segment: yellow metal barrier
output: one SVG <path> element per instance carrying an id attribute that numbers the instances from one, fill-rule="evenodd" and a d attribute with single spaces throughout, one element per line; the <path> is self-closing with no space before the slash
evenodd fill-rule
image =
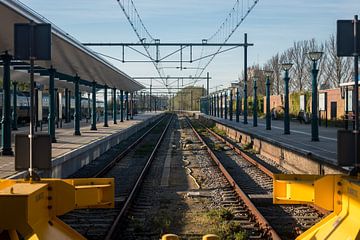
<path id="1" fill-rule="evenodd" d="M 180 239 L 177 235 L 173 234 L 166 234 L 162 236 L 161 240 L 178 240 Z M 220 240 L 219 236 L 218 236 L 214 234 L 207 234 L 202 237 L 202 240 Z"/>
<path id="2" fill-rule="evenodd" d="M 208 234 L 204 236 L 203 235 L 202 240 L 220 240 L 220 237 L 214 234 Z"/>
<path id="3" fill-rule="evenodd" d="M 173 234 L 166 234 L 162 236 L 161 240 L 179 240 L 179 237 L 177 235 Z"/>
<path id="4" fill-rule="evenodd" d="M 360 179 L 354 177 L 339 175 L 328 175 L 324 176 L 310 175 L 288 175 L 278 174 L 274 176 L 274 187 L 273 202 L 276 204 L 295 204 L 312 203 L 320 207 L 333 212 L 298 237 L 297 239 L 316 240 L 325 239 L 329 240 L 346 239 L 360 239 Z"/>
<path id="5" fill-rule="evenodd" d="M 18 239 L 18 233 L 25 239 L 33 240 L 42 239 L 86 239 L 56 217 L 62 215 L 74 209 L 85 208 L 114 208 L 114 179 L 103 179 L 42 179 L 41 181 L 33 182 L 22 180 L 0 180 L 0 229 L 8 232 L 10 239 Z"/>

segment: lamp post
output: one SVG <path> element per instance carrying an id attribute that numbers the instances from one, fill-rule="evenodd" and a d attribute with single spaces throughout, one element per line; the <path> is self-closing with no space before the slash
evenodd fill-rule
<path id="1" fill-rule="evenodd" d="M 220 96 L 220 117 L 223 118 L 223 96 L 221 91 Z"/>
<path id="2" fill-rule="evenodd" d="M 271 120 L 270 103 L 270 76 L 272 75 L 272 71 L 266 70 L 264 71 L 266 78 L 266 130 L 271 130 Z"/>
<path id="3" fill-rule="evenodd" d="M 227 90 L 225 90 L 224 95 L 224 118 L 227 119 L 228 113 L 228 107 L 227 94 Z"/>
<path id="4" fill-rule="evenodd" d="M 236 122 L 239 122 L 240 106 L 239 95 L 239 88 L 237 88 L 236 93 Z"/>
<path id="5" fill-rule="evenodd" d="M 253 77 L 253 88 L 254 92 L 253 99 L 253 127 L 257 127 L 257 77 Z"/>
<path id="6" fill-rule="evenodd" d="M 248 106 L 246 105 L 248 104 L 247 97 L 247 82 L 248 81 L 244 80 L 244 100 L 243 115 L 244 118 L 243 121 L 244 124 L 248 124 L 247 117 L 248 114 L 247 109 Z"/>
<path id="7" fill-rule="evenodd" d="M 323 53 L 324 52 L 317 52 L 313 51 L 315 52 L 310 52 L 307 54 L 308 58 L 312 61 L 312 109 L 311 130 L 311 140 L 314 141 L 319 141 L 318 118 L 317 111 L 318 108 L 317 103 L 317 74 L 318 76 L 317 62 L 321 57 Z"/>
<path id="8" fill-rule="evenodd" d="M 292 63 L 283 63 L 282 66 L 282 68 L 285 72 L 284 80 L 285 84 L 285 101 L 284 120 L 284 134 L 290 134 L 290 127 L 289 108 L 289 79 L 290 81 L 289 74 L 289 70 L 292 66 Z"/>
<path id="9" fill-rule="evenodd" d="M 230 87 L 230 91 L 229 106 L 229 117 L 230 121 L 233 121 L 233 91 Z"/>

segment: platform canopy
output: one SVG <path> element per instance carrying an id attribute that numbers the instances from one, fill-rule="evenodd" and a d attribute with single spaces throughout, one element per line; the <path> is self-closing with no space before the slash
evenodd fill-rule
<path id="1" fill-rule="evenodd" d="M 35 64 L 40 67 L 47 68 L 53 67 L 58 72 L 71 76 L 77 75 L 82 79 L 90 82 L 94 81 L 100 85 L 106 85 L 111 88 L 132 92 L 145 88 L 144 86 L 130 77 L 86 47 L 51 23 L 52 27 L 52 57 L 51 61 L 36 61 Z M 50 23 L 48 20 L 27 7 L 23 4 L 17 1 L 0 0 L 0 53 L 7 52 L 12 55 L 14 54 L 14 23 L 28 23 L 32 21 L 35 23 Z M 70 87 L 71 83 L 64 83 Z"/>

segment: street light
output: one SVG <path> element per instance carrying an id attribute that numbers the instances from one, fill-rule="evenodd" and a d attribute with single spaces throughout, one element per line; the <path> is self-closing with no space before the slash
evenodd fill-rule
<path id="1" fill-rule="evenodd" d="M 253 88 L 254 92 L 253 99 L 253 127 L 257 127 L 257 77 L 253 77 Z"/>
<path id="2" fill-rule="evenodd" d="M 273 72 L 269 70 L 265 70 L 264 73 L 266 77 L 266 130 L 271 130 L 271 120 L 270 103 L 270 76 L 271 76 Z"/>
<path id="3" fill-rule="evenodd" d="M 289 70 L 292 66 L 292 63 L 283 63 L 282 66 L 282 68 L 285 72 L 284 80 L 285 84 L 285 100 L 284 119 L 284 134 L 290 134 L 290 127 L 289 108 L 289 79 L 290 81 L 289 74 Z"/>
<path id="4" fill-rule="evenodd" d="M 313 51 L 315 52 L 309 52 L 307 55 L 309 59 L 313 62 L 312 67 L 312 110 L 311 131 L 311 140 L 314 141 L 319 141 L 318 119 L 317 110 L 318 109 L 317 102 L 317 74 L 318 76 L 317 62 L 322 56 L 323 52 L 319 52 Z"/>

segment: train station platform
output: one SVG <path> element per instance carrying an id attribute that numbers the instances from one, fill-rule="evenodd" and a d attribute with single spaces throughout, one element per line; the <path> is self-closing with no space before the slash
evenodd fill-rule
<path id="1" fill-rule="evenodd" d="M 251 138 L 255 139 L 256 148 L 261 148 L 261 144 L 269 156 L 279 156 L 279 158 L 286 158 L 283 148 L 297 155 L 292 157 L 293 165 L 296 165 L 296 161 L 302 158 L 310 159 L 314 162 L 321 164 L 320 171 L 317 167 L 313 170 L 309 169 L 315 166 L 305 166 L 305 168 L 310 168 L 304 173 L 313 173 L 317 174 L 323 172 L 323 166 L 327 166 L 336 172 L 339 171 L 348 171 L 342 168 L 337 165 L 337 131 L 339 128 L 319 126 L 319 137 L 320 141 L 316 142 L 311 141 L 311 124 L 301 124 L 297 121 L 291 121 L 290 126 L 290 134 L 285 136 L 283 128 L 284 122 L 281 120 L 272 120 L 271 130 L 265 130 L 265 119 L 258 118 L 258 127 L 253 127 L 252 118 L 248 118 L 248 124 L 244 124 L 242 116 L 240 118 L 240 122 L 236 122 L 234 117 L 233 121 L 212 116 L 206 115 L 200 113 L 200 116 L 210 119 L 225 126 L 229 127 L 243 133 Z M 294 167 L 301 171 L 302 166 L 301 165 Z M 283 149 L 280 151 L 279 148 Z"/>
<path id="2" fill-rule="evenodd" d="M 161 116 L 162 112 L 148 112 L 136 115 L 132 120 L 117 121 L 117 124 L 113 124 L 113 121 L 109 120 L 109 127 L 103 127 L 103 122 L 98 122 L 96 131 L 90 129 L 90 123 L 87 123 L 85 120 L 81 122 L 81 136 L 74 136 L 73 122 L 64 124 L 62 128 L 56 128 L 56 136 L 57 142 L 52 144 L 52 170 L 49 176 L 56 178 L 63 178 L 70 175 L 83 166 L 95 159 L 107 150 L 141 129 L 154 122 L 157 118 Z M 15 156 L 0 156 L 0 178 L 18 178 L 24 176 L 24 172 L 16 172 L 14 166 Z M 24 127 L 12 133 L 13 135 L 12 140 L 16 134 L 29 132 L 28 127 Z M 46 132 L 48 127 L 44 127 L 42 132 Z M 15 149 L 14 142 L 11 146 Z"/>

